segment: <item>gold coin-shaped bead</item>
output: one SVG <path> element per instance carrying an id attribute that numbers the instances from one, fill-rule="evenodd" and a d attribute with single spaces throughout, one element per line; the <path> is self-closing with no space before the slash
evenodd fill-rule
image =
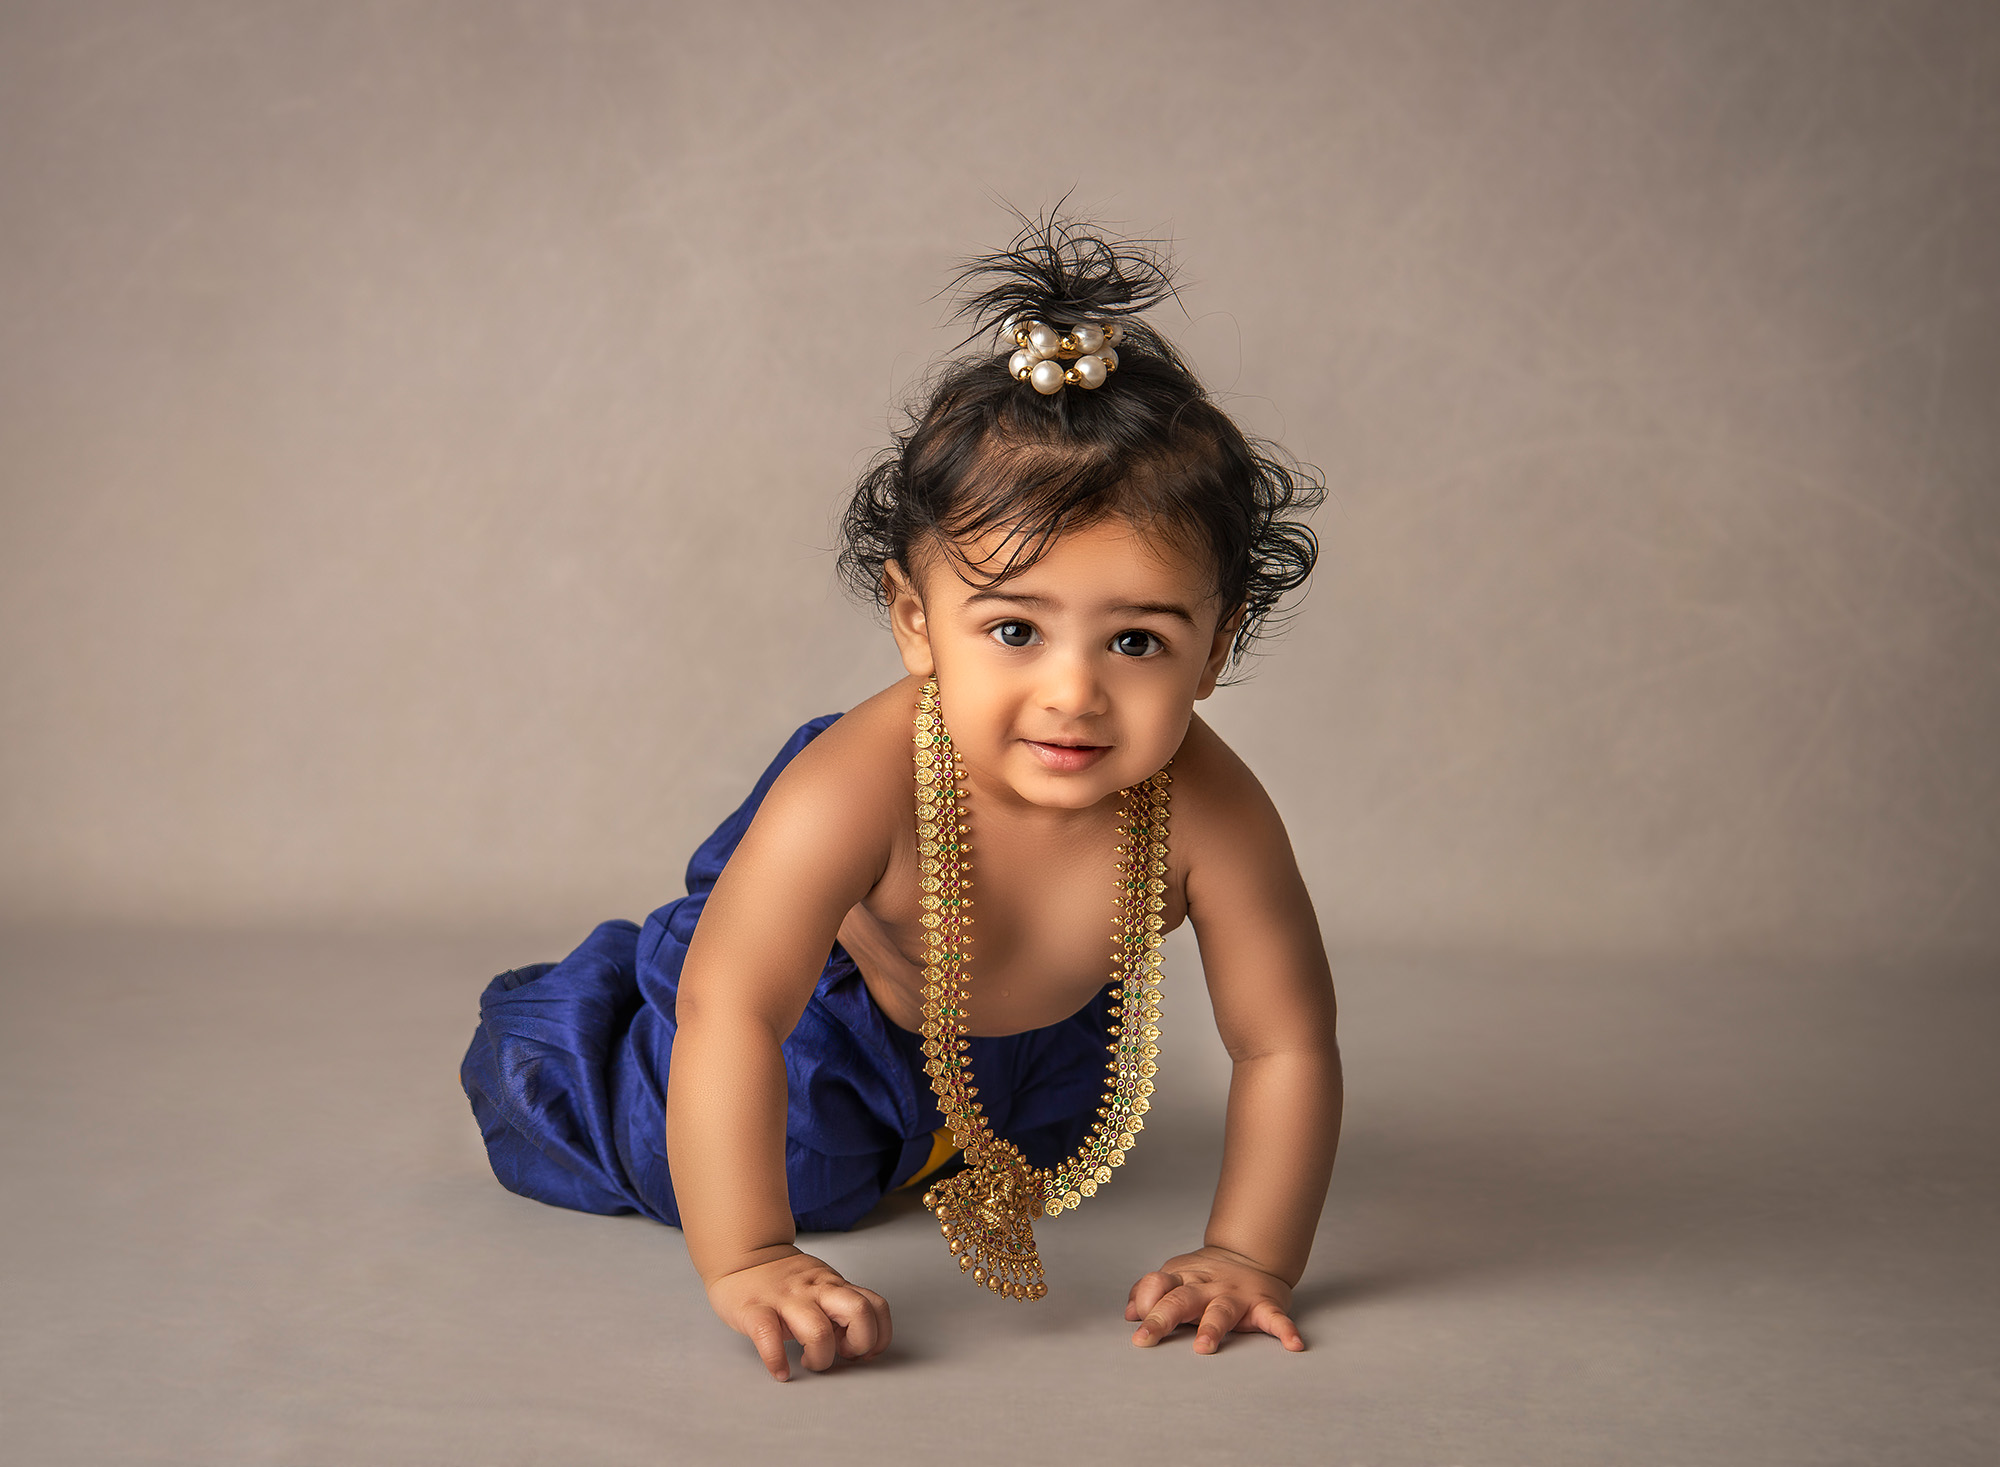
<path id="1" fill-rule="evenodd" d="M 1065 1194 L 1063 1201 L 1065 1206 L 1073 1208 L 1079 1206 L 1083 1195 L 1077 1190 L 1073 1189 Z"/>
<path id="2" fill-rule="evenodd" d="M 1117 1146 L 1121 1151 L 1131 1149 L 1136 1143 L 1136 1137 L 1130 1132 L 1126 1132 L 1119 1135 L 1117 1139 Z"/>
<path id="3" fill-rule="evenodd" d="M 1114 1149 L 1107 1156 L 1108 1165 L 1115 1168 L 1124 1164 L 1125 1158 L 1123 1150 Z M 1121 1135 L 1120 1142 L 1125 1139 Z"/>

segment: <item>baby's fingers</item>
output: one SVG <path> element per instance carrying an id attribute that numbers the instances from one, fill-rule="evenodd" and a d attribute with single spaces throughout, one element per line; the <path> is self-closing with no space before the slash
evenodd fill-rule
<path id="1" fill-rule="evenodd" d="M 1248 1316 L 1243 1327 L 1268 1333 L 1279 1339 L 1287 1350 L 1298 1352 L 1306 1349 L 1306 1344 L 1292 1319 L 1276 1304 L 1266 1300 L 1259 1303 Z"/>
<path id="2" fill-rule="evenodd" d="M 744 1311 L 740 1327 L 756 1349 L 765 1367 L 775 1380 L 782 1382 L 789 1380 L 789 1363 L 785 1347 L 785 1325 L 777 1311 L 769 1306 L 754 1306 Z"/>
<path id="3" fill-rule="evenodd" d="M 1194 1321 L 1201 1316 L 1204 1301 L 1201 1292 L 1195 1285 L 1182 1285 L 1161 1294 L 1146 1312 L 1133 1337 L 1133 1344 L 1140 1346 L 1150 1346 L 1173 1332 L 1181 1323 Z"/>
<path id="4" fill-rule="evenodd" d="M 889 1341 L 890 1323 L 886 1301 L 869 1291 L 850 1286 L 827 1292 L 822 1301 L 827 1314 L 840 1328 L 839 1353 L 848 1358 L 870 1359 L 886 1347 Z"/>
<path id="5" fill-rule="evenodd" d="M 1242 1304 L 1225 1295 L 1212 1300 L 1203 1313 L 1194 1344 L 1194 1352 L 1209 1354 L 1219 1349 L 1223 1338 L 1234 1328 L 1245 1311 Z"/>
<path id="6" fill-rule="evenodd" d="M 824 1371 L 832 1365 L 836 1352 L 836 1328 L 816 1302 L 793 1303 L 784 1312 L 785 1325 L 802 1346 L 802 1362 L 810 1371 Z"/>
<path id="7" fill-rule="evenodd" d="M 1154 1271 L 1145 1275 L 1137 1281 L 1130 1292 L 1125 1316 L 1128 1321 L 1136 1322 L 1152 1309 L 1161 1297 L 1182 1283 L 1181 1275 L 1163 1271 Z"/>

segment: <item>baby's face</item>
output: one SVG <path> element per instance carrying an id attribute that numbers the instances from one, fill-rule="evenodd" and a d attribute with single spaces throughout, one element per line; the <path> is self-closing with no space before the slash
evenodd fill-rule
<path id="1" fill-rule="evenodd" d="M 1160 770 L 1184 739 L 1196 701 L 1209 695 L 1226 658 L 1235 623 L 1220 625 L 1207 564 L 1115 518 L 1062 536 L 1031 568 L 990 589 L 968 584 L 937 553 L 923 558 L 921 596 L 892 571 L 891 624 L 910 673 L 937 677 L 944 720 L 975 789 L 1010 794 L 1031 805 L 1082 810 Z M 974 564 L 1003 547 L 1003 533 L 959 547 Z"/>

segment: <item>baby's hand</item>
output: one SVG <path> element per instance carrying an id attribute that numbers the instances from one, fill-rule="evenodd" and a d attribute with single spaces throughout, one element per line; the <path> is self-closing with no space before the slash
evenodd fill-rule
<path id="1" fill-rule="evenodd" d="M 1231 1330 L 1268 1332 L 1279 1339 L 1289 1351 L 1304 1351 L 1305 1343 L 1289 1315 L 1292 1291 L 1289 1284 L 1228 1250 L 1207 1247 L 1169 1259 L 1161 1268 L 1140 1278 L 1130 1292 L 1125 1318 L 1140 1323 L 1131 1341 L 1136 1346 L 1153 1346 L 1184 1323 L 1199 1323 L 1193 1347 L 1196 1353 L 1214 1353 Z"/>
<path id="2" fill-rule="evenodd" d="M 708 1299 L 721 1320 L 751 1339 L 766 1368 L 777 1381 L 788 1381 L 790 1373 L 784 1341 L 792 1338 L 802 1344 L 804 1365 L 814 1371 L 826 1370 L 836 1358 L 868 1361 L 881 1353 L 891 1341 L 889 1305 L 878 1293 L 848 1283 L 838 1272 L 819 1259 L 795 1249 L 788 1254 L 716 1278 L 707 1285 Z"/>

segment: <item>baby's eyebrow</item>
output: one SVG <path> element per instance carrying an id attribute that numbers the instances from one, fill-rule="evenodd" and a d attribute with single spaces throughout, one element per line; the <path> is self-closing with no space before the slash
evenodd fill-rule
<path id="1" fill-rule="evenodd" d="M 1190 627 L 1196 627 L 1195 619 L 1187 609 L 1175 603 L 1159 602 L 1141 602 L 1112 605 L 1103 609 L 1115 613 L 1161 614 L 1175 617 Z M 1049 597 L 994 589 L 976 591 L 967 598 L 966 605 L 982 601 L 1007 601 L 1038 608 L 1059 607 L 1060 603 Z"/>

